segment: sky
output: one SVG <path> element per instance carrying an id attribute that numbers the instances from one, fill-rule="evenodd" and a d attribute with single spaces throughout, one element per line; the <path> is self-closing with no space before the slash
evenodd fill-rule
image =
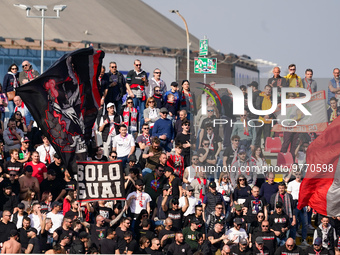
<path id="1" fill-rule="evenodd" d="M 340 67 L 339 58 L 339 50 L 340 36 L 339 32 L 340 8 L 340 1 L 332 0 L 319 1 L 315 0 L 301 0 L 297 1 L 289 0 L 282 1 L 272 0 L 232 0 L 213 0 L 209 1 L 197 0 L 142 0 L 147 4 L 180 26 L 185 29 L 183 21 L 175 14 L 169 13 L 170 9 L 178 10 L 188 23 L 189 32 L 201 40 L 206 35 L 209 40 L 209 46 L 223 53 L 233 53 L 237 55 L 247 55 L 254 59 L 262 59 L 276 63 L 285 71 L 291 62 L 297 65 L 297 74 L 304 77 L 304 72 L 308 67 L 313 69 L 315 78 L 333 78 L 332 71 L 334 67 Z"/>

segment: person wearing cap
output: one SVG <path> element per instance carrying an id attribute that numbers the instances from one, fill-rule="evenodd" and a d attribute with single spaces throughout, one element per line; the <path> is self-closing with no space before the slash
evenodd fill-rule
<path id="1" fill-rule="evenodd" d="M 219 253 L 223 246 L 225 242 L 226 242 L 229 240 L 227 235 L 223 233 L 224 226 L 224 222 L 219 220 L 220 221 L 216 221 L 214 228 L 207 233 L 207 239 L 210 241 L 211 245 L 211 250 L 212 254 L 219 254 Z"/>
<path id="2" fill-rule="evenodd" d="M 305 254 L 305 253 L 301 248 L 297 246 L 293 238 L 288 238 L 284 245 L 279 247 L 278 248 L 275 252 L 274 255 L 285 255 L 290 254 L 292 255 Z"/>
<path id="3" fill-rule="evenodd" d="M 117 67 L 117 63 L 113 61 L 112 60 L 109 64 L 109 70 L 106 74 L 107 80 L 108 78 L 107 85 L 104 89 L 104 91 L 103 95 L 101 99 L 101 105 L 105 104 L 114 103 L 117 108 L 117 112 L 120 112 L 122 101 L 123 95 L 126 94 L 126 82 L 124 76 L 121 72 L 118 71 Z M 102 80 L 103 82 L 103 78 L 106 76 L 103 76 Z"/>
<path id="4" fill-rule="evenodd" d="M 127 127 L 124 123 L 119 126 L 119 130 L 120 134 L 113 137 L 112 144 L 112 150 L 117 151 L 117 158 L 118 160 L 122 160 L 122 164 L 123 168 L 124 168 L 128 160 L 129 156 L 133 154 L 135 150 L 135 141 L 133 136 L 127 132 Z"/>
<path id="5" fill-rule="evenodd" d="M 312 255 L 330 254 L 328 250 L 322 246 L 322 239 L 321 237 L 317 237 L 313 242 L 313 244 L 312 246 L 308 246 L 305 250 L 305 254 Z"/>
<path id="6" fill-rule="evenodd" d="M 243 223 L 243 222 L 242 218 L 236 217 L 238 218 L 234 218 L 233 227 L 226 231 L 226 235 L 227 235 L 229 240 L 228 245 L 234 246 L 234 245 L 239 243 L 242 239 L 246 239 L 247 241 L 248 237 L 247 232 L 241 227 Z"/>
<path id="7" fill-rule="evenodd" d="M 251 127 L 248 123 L 248 112 L 245 108 L 244 113 L 240 115 L 240 120 L 235 122 L 231 135 L 232 138 L 234 135 L 238 135 L 240 137 L 240 141 L 239 146 L 243 145 L 246 151 L 249 158 L 251 157 L 251 152 L 254 150 L 256 142 L 257 137 L 256 134 L 256 130 L 258 130 L 254 127 L 256 123 L 254 123 Z"/>
<path id="8" fill-rule="evenodd" d="M 156 201 L 156 205 L 153 212 L 153 216 L 152 221 L 153 219 L 156 226 L 163 225 L 165 220 L 167 218 L 167 214 L 164 211 L 162 206 L 163 198 L 166 197 L 165 205 L 167 209 L 168 208 L 173 197 L 172 196 L 171 191 L 169 194 L 168 192 L 170 188 L 170 185 L 168 184 L 164 184 L 162 194 L 157 197 Z"/>
<path id="9" fill-rule="evenodd" d="M 128 164 L 126 164 L 126 166 L 124 170 L 125 176 L 128 176 L 130 172 L 130 169 L 133 168 L 138 169 L 138 176 L 142 171 L 142 170 L 137 162 L 137 158 L 135 154 L 134 153 L 130 155 L 128 159 Z"/>
<path id="10" fill-rule="evenodd" d="M 203 200 L 202 203 L 204 212 L 203 217 L 206 221 L 207 220 L 209 215 L 213 213 L 215 209 L 215 207 L 218 203 L 222 204 L 223 208 L 222 213 L 225 214 L 225 206 L 223 197 L 221 193 L 216 191 L 216 183 L 213 181 L 209 183 L 209 192 L 205 195 Z"/>
<path id="11" fill-rule="evenodd" d="M 322 216 L 321 221 L 321 222 L 317 228 L 318 229 L 315 229 L 313 238 L 314 242 L 318 237 L 322 239 L 322 245 L 324 248 L 328 250 L 329 254 L 334 255 L 334 250 L 336 246 L 337 248 L 337 240 L 336 235 L 337 231 L 330 223 L 330 219 L 326 216 Z"/>
<path id="12" fill-rule="evenodd" d="M 135 183 L 136 188 L 137 190 L 129 194 L 128 195 L 126 199 L 131 212 L 131 218 L 133 219 L 132 228 L 134 224 L 134 222 L 137 218 L 140 213 L 145 208 L 150 216 L 151 210 L 150 203 L 152 199 L 149 194 L 143 191 L 144 184 L 142 180 L 138 179 L 137 179 Z"/>
<path id="13" fill-rule="evenodd" d="M 269 221 L 265 220 L 261 222 L 261 229 L 260 231 L 256 231 L 252 236 L 251 234 L 251 240 L 252 244 L 255 244 L 256 239 L 260 237 L 263 240 L 264 246 L 268 248 L 269 252 L 270 255 L 272 255 L 274 254 L 276 249 L 277 249 L 277 240 L 274 232 L 270 230 L 269 225 Z"/>
<path id="14" fill-rule="evenodd" d="M 18 237 L 18 233 L 17 230 L 13 229 L 12 229 L 9 234 L 9 240 L 4 242 L 2 248 L 1 253 L 4 254 L 16 254 L 21 253 L 21 244 L 17 241 Z"/>
<path id="15" fill-rule="evenodd" d="M 174 81 L 174 82 L 171 83 L 170 86 L 171 87 L 170 90 L 169 90 L 163 94 L 163 98 L 165 102 L 166 101 L 169 94 L 173 94 L 175 98 L 174 98 L 177 105 L 178 105 L 180 97 L 179 89 L 178 87 L 178 83 Z"/>
<path id="16" fill-rule="evenodd" d="M 184 195 L 179 198 L 179 206 L 180 208 L 184 206 L 185 204 L 185 200 L 184 193 L 186 193 L 188 199 L 189 205 L 187 209 L 184 213 L 184 217 L 186 217 L 190 215 L 194 215 L 195 213 L 195 207 L 198 203 L 198 201 L 194 196 L 193 191 L 194 193 L 194 189 L 191 185 L 187 185 L 185 189 L 182 189 Z"/>
<path id="17" fill-rule="evenodd" d="M 47 137 L 43 135 L 42 134 L 42 138 L 43 144 L 37 147 L 36 150 L 38 153 L 40 158 L 40 162 L 44 163 L 44 164 L 48 165 L 54 161 L 54 159 L 53 157 L 56 152 L 52 145 L 50 143 Z"/>
<path id="18" fill-rule="evenodd" d="M 32 227 L 28 230 L 27 234 L 30 239 L 26 250 L 25 251 L 26 255 L 27 254 L 33 253 L 31 254 L 37 254 L 41 253 L 40 240 L 37 238 L 38 230 Z"/>
<path id="19" fill-rule="evenodd" d="M 52 195 L 52 201 L 59 201 L 63 200 L 63 197 L 66 192 L 65 192 L 63 184 L 60 180 L 56 178 L 56 172 L 52 169 L 51 169 L 47 171 L 47 178 L 42 181 L 40 185 L 40 190 L 41 194 L 46 191 L 50 191 Z"/>
<path id="20" fill-rule="evenodd" d="M 277 201 L 275 207 L 275 212 L 269 216 L 269 220 L 270 230 L 274 232 L 277 239 L 277 242 L 279 246 L 285 245 L 284 244 L 287 239 L 289 234 L 288 230 L 290 229 L 291 225 L 291 224 L 290 220 L 288 216 L 283 210 L 283 204 L 281 201 Z"/>
<path id="21" fill-rule="evenodd" d="M 199 138 L 199 143 L 201 146 L 203 137 L 207 135 L 207 124 L 213 124 L 215 119 L 217 119 L 216 114 L 215 116 L 215 111 L 213 106 L 208 106 L 207 109 L 207 117 L 204 119 L 203 120 L 201 124 Z M 215 125 L 217 126 L 213 127 L 214 130 L 213 131 L 214 134 L 219 134 L 219 125 Z"/>
<path id="22" fill-rule="evenodd" d="M 190 226 L 184 228 L 182 232 L 184 237 L 184 241 L 189 245 L 193 253 L 197 250 L 198 246 L 198 236 L 199 232 L 197 231 L 199 224 L 200 226 L 200 222 L 198 219 L 194 219 L 190 222 Z"/>
<path id="23" fill-rule="evenodd" d="M 184 206 L 180 208 L 178 198 L 172 198 L 170 201 L 170 205 L 168 208 L 166 205 L 167 198 L 165 197 L 163 198 L 162 205 L 162 209 L 167 213 L 168 217 L 168 218 L 172 219 L 174 228 L 177 230 L 178 230 L 182 229 L 183 215 L 184 213 L 187 209 L 189 205 L 189 203 L 186 194 L 184 194 L 185 202 Z M 168 191 L 168 195 L 169 195 L 171 191 L 171 187 Z"/>
<path id="24" fill-rule="evenodd" d="M 189 244 L 184 241 L 184 237 L 183 233 L 179 232 L 178 231 L 175 235 L 175 242 L 172 243 L 169 247 L 167 253 L 167 255 L 174 255 L 181 254 L 192 255 L 193 253 Z"/>
<path id="25" fill-rule="evenodd" d="M 49 170 L 53 169 L 55 171 L 56 175 L 56 179 L 58 179 L 60 181 L 64 179 L 65 175 L 65 167 L 60 156 L 56 152 L 53 157 L 54 159 L 53 163 L 47 166 L 47 170 Z"/>
<path id="26" fill-rule="evenodd" d="M 269 249 L 264 245 L 264 241 L 262 237 L 261 238 L 260 236 L 255 239 L 255 246 L 253 246 L 253 254 L 256 254 L 269 255 L 270 253 Z"/>
<path id="27" fill-rule="evenodd" d="M 105 116 L 100 116 L 99 115 L 100 119 L 98 127 L 98 131 L 101 132 L 102 135 L 104 154 L 107 158 L 108 157 L 111 150 L 112 140 L 112 138 L 118 134 L 119 134 L 119 125 L 122 121 L 122 117 L 115 111 L 115 107 L 114 103 L 110 102 L 106 105 L 107 111 L 104 115 Z"/>
<path id="28" fill-rule="evenodd" d="M 242 174 L 247 180 L 247 182 L 250 187 L 252 187 L 255 185 L 257 178 L 257 169 L 256 167 L 249 157 L 247 157 L 247 152 L 245 147 L 244 146 L 240 146 L 238 150 L 238 156 L 236 161 L 232 164 L 230 172 L 230 179 L 232 184 L 235 189 L 237 185 L 237 180 Z"/>
<path id="29" fill-rule="evenodd" d="M 241 218 L 242 222 L 241 228 L 246 229 L 246 215 L 244 210 L 243 212 L 243 209 L 241 205 L 237 204 L 235 204 L 232 208 L 230 213 L 229 214 L 226 219 L 228 226 L 233 226 L 234 220 L 236 218 Z"/>
<path id="30" fill-rule="evenodd" d="M 172 186 L 172 194 L 173 198 L 177 198 L 178 199 L 183 196 L 182 195 L 183 192 L 182 183 L 181 179 L 176 175 L 174 173 L 174 169 L 168 166 L 166 168 L 165 166 L 165 171 L 164 176 L 167 178 L 166 183 L 170 185 L 171 188 Z"/>
<path id="31" fill-rule="evenodd" d="M 225 219 L 226 220 L 225 216 L 222 211 L 223 209 L 222 203 L 217 203 L 215 207 L 215 209 L 213 213 L 209 215 L 206 222 L 207 226 L 207 231 L 209 231 L 214 228 L 214 226 L 216 221 L 223 221 L 225 226 L 226 221 L 225 223 Z"/>
<path id="32" fill-rule="evenodd" d="M 156 121 L 153 128 L 153 136 L 158 136 L 161 142 L 161 147 L 163 147 L 166 151 L 170 152 L 169 144 L 173 142 L 174 138 L 174 130 L 173 126 L 172 121 L 167 118 L 168 110 L 164 107 L 160 109 L 160 116 L 161 118 Z"/>
<path id="33" fill-rule="evenodd" d="M 251 249 L 249 248 L 247 239 L 245 238 L 240 238 L 240 239 L 237 245 L 233 245 L 230 250 L 231 254 L 240 254 L 249 255 L 253 254 Z"/>
<path id="34" fill-rule="evenodd" d="M 21 147 L 19 151 L 19 155 L 18 162 L 23 163 L 25 163 L 30 160 L 31 152 L 29 149 L 30 145 L 30 139 L 29 141 L 28 137 L 23 137 L 21 140 Z"/>
<path id="35" fill-rule="evenodd" d="M 23 173 L 23 164 L 18 161 L 19 157 L 19 153 L 18 149 L 11 149 L 9 152 L 10 156 L 10 160 L 8 160 L 4 163 L 3 167 L 4 177 L 10 178 L 9 177 L 9 170 L 14 171 L 16 171 L 18 175 L 18 177 L 22 175 Z"/>

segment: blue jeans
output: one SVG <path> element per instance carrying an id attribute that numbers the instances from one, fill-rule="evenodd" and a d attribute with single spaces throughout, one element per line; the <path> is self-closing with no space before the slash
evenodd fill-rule
<path id="1" fill-rule="evenodd" d="M 294 240 L 296 236 L 296 232 L 297 232 L 299 228 L 299 224 L 302 224 L 302 239 L 305 240 L 306 240 L 307 236 L 307 212 L 305 207 L 300 210 L 299 211 L 296 207 L 294 210 L 294 214 L 296 218 L 296 225 L 292 227 L 291 228 L 290 235 Z"/>
<path id="2" fill-rule="evenodd" d="M 128 161 L 128 156 L 123 156 L 125 157 L 117 157 L 117 160 L 122 160 L 122 166 L 124 170 L 125 168 L 125 167 Z"/>
<path id="3" fill-rule="evenodd" d="M 171 150 L 169 146 L 170 142 L 169 142 L 166 140 L 160 140 L 160 146 L 166 150 L 168 152 L 172 151 Z"/>
<path id="4" fill-rule="evenodd" d="M 9 115 L 5 117 L 11 118 L 14 112 L 15 104 L 14 106 L 14 101 L 8 101 L 8 106 L 7 106 L 9 111 L 8 114 Z"/>
<path id="5" fill-rule="evenodd" d="M 138 98 L 134 97 L 133 100 L 134 107 L 136 108 L 138 107 L 139 116 L 140 126 L 142 126 L 144 122 L 144 114 L 143 116 L 145 107 L 145 101 L 142 101 L 142 98 Z"/>

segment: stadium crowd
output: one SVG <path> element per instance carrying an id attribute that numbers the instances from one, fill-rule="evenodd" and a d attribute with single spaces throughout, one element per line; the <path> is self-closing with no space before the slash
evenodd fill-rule
<path id="1" fill-rule="evenodd" d="M 168 91 L 159 68 L 154 69 L 152 79 L 142 68 L 141 60 L 135 60 L 133 69 L 125 77 L 120 73 L 116 62 L 110 62 L 108 73 L 103 66 L 99 79 L 101 106 L 93 133 L 93 145 L 88 148 L 88 161 L 109 161 L 122 160 L 124 172 L 126 201 L 110 201 L 82 202 L 77 200 L 77 183 L 49 142 L 34 124 L 33 117 L 15 90 L 39 75 L 27 61 L 23 61 L 21 73 L 15 63 L 10 66 L 3 82 L 0 97 L 1 124 L 0 157 L 1 174 L 0 185 L 0 239 L 1 253 L 94 254 L 217 254 L 339 254 L 340 244 L 340 218 L 330 218 L 319 214 L 308 206 L 298 211 L 299 188 L 304 174 L 302 169 L 285 174 L 278 184 L 274 181 L 277 176 L 274 172 L 267 172 L 265 167 L 269 164 L 264 155 L 264 144 L 268 136 L 281 137 L 276 133 L 271 133 L 270 119 L 275 119 L 275 115 L 255 116 L 246 109 L 241 116 L 232 116 L 232 95 L 227 91 L 220 92 L 224 104 L 216 106 L 212 98 L 207 97 L 207 115 L 202 114 L 200 106 L 190 88 L 190 82 L 186 79 L 180 84 L 172 82 Z M 253 105 L 262 110 L 270 109 L 272 104 L 271 88 L 294 87 L 305 88 L 312 93 L 317 91 L 312 69 L 306 69 L 304 79 L 296 74 L 296 66 L 292 64 L 286 77 L 280 77 L 280 68 L 275 68 L 263 91 L 259 91 L 257 82 L 251 82 Z M 316 133 L 302 133 L 284 132 L 281 136 L 282 142 L 281 153 L 291 153 L 295 163 L 305 164 L 307 147 L 317 137 Z M 328 119 L 331 123 L 340 113 L 338 109 L 340 94 L 339 69 L 335 68 L 328 88 Z M 263 127 L 257 128 L 242 124 L 231 127 L 214 126 L 215 118 L 245 122 L 248 118 L 264 122 Z M 236 169 L 236 171 L 206 171 L 217 166 Z M 6 106 L 11 117 L 4 128 Z M 247 106 L 247 86 L 241 86 Z M 313 232 L 312 244 L 307 244 L 307 234 Z M 287 95 L 292 98 L 304 96 L 300 93 Z M 300 245 L 295 244 L 298 236 L 301 240 Z M 243 171 L 249 167 L 256 171 Z"/>

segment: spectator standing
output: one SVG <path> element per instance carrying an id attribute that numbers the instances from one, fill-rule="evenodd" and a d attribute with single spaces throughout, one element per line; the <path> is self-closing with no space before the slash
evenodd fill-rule
<path id="1" fill-rule="evenodd" d="M 285 78 L 285 77 L 280 76 L 280 73 L 281 71 L 279 67 L 274 67 L 273 70 L 273 77 L 268 79 L 268 83 L 266 83 L 272 87 L 272 88 L 277 87 L 278 89 L 278 103 L 282 102 L 281 101 L 281 88 L 286 87 L 288 87 L 288 84 L 286 79 Z"/>
<path id="2" fill-rule="evenodd" d="M 128 130 L 128 133 L 133 135 L 133 137 L 138 130 L 138 116 L 140 111 L 136 110 L 138 109 L 134 107 L 134 102 L 131 97 L 128 97 L 126 101 L 126 104 L 124 108 L 122 108 L 122 115 L 123 123 L 127 126 Z"/>
<path id="3" fill-rule="evenodd" d="M 3 82 L 3 93 L 5 93 L 7 97 L 8 101 L 8 104 L 9 116 L 12 116 L 14 112 L 14 104 L 13 100 L 15 95 L 15 89 L 20 86 L 19 85 L 18 77 L 19 79 L 18 66 L 15 64 L 11 64 L 8 69 L 8 70 L 7 74 L 5 74 Z"/>
<path id="4" fill-rule="evenodd" d="M 214 229 L 210 230 L 207 235 L 207 239 L 210 241 L 211 245 L 211 250 L 212 254 L 219 254 L 219 253 L 223 246 L 224 242 L 224 241 L 228 239 L 228 236 L 223 233 L 224 226 L 224 222 L 222 221 L 217 221 L 215 224 Z"/>
<path id="5" fill-rule="evenodd" d="M 3 167 L 3 171 L 4 177 L 10 178 L 9 173 L 9 172 L 14 171 L 16 172 L 18 177 L 22 175 L 23 173 L 23 164 L 19 162 L 18 161 L 19 157 L 18 153 L 18 149 L 11 149 L 9 152 L 10 156 L 10 160 L 6 161 Z"/>
<path id="6" fill-rule="evenodd" d="M 2 243 L 8 240 L 8 238 L 10 235 L 11 230 L 16 230 L 16 227 L 14 223 L 10 222 L 11 216 L 11 212 L 7 210 L 4 210 L 2 214 L 2 218 L 0 222 L 0 242 Z"/>
<path id="7" fill-rule="evenodd" d="M 33 169 L 33 171 L 32 176 L 37 178 L 40 184 L 47 176 L 47 170 L 46 165 L 42 162 L 40 160 L 39 153 L 36 151 L 35 150 L 32 154 L 32 161 L 31 161 L 26 164 L 26 169 L 28 165 L 29 167 L 30 165 Z"/>
<path id="8" fill-rule="evenodd" d="M 162 194 L 163 186 L 166 182 L 166 177 L 164 176 L 164 172 L 165 168 L 161 164 L 157 164 L 159 165 L 156 165 L 155 170 L 150 173 L 146 174 L 143 178 L 143 182 L 145 186 L 145 192 L 149 194 L 152 200 L 151 207 L 152 208 L 154 208 L 157 197 Z"/>
<path id="9" fill-rule="evenodd" d="M 314 255 L 319 254 L 330 254 L 329 251 L 322 246 L 322 239 L 320 236 L 313 241 L 313 246 L 307 247 L 305 251 L 306 254 L 316 254 Z"/>
<path id="10" fill-rule="evenodd" d="M 39 73 L 35 70 L 33 68 L 29 61 L 25 60 L 24 62 L 23 60 L 22 67 L 23 71 L 20 72 L 19 75 L 18 81 L 21 86 L 27 83 L 32 80 L 33 80 L 39 76 Z"/>
<path id="11" fill-rule="evenodd" d="M 5 143 L 5 152 L 9 153 L 8 152 L 12 149 L 16 149 L 19 150 L 21 146 L 21 140 L 24 136 L 24 132 L 16 127 L 16 123 L 14 119 L 10 119 L 8 123 L 8 128 L 4 130 L 3 135 L 3 136 Z"/>
<path id="12" fill-rule="evenodd" d="M 245 176 L 241 174 L 241 175 L 238 176 L 237 180 L 237 184 L 235 188 L 234 187 L 233 199 L 235 204 L 243 205 L 243 204 L 247 198 L 248 197 L 249 197 L 251 192 L 251 188 L 248 184 L 247 180 Z"/>
<path id="13" fill-rule="evenodd" d="M 51 212 L 47 213 L 46 216 L 52 220 L 53 226 L 50 230 L 50 233 L 52 233 L 57 229 L 62 226 L 64 217 L 62 213 L 61 214 L 62 204 L 56 201 L 52 203 L 52 208 Z M 54 237 L 53 237 L 54 239 L 56 238 Z"/>
<path id="14" fill-rule="evenodd" d="M 117 63 L 112 61 L 109 65 L 110 70 L 107 74 L 108 78 L 108 86 L 105 88 L 101 103 L 103 106 L 104 102 L 107 106 L 110 102 L 115 104 L 115 108 L 118 113 L 121 111 L 122 104 L 122 100 L 123 96 L 126 92 L 126 82 L 124 77 L 122 73 L 120 73 L 117 69 Z"/>
<path id="15" fill-rule="evenodd" d="M 269 221 L 265 220 L 261 222 L 261 230 L 254 233 L 254 235 L 252 235 L 252 242 L 258 238 L 260 238 L 259 237 L 263 239 L 264 246 L 268 248 L 269 252 L 270 255 L 273 255 L 275 251 L 277 248 L 277 240 L 274 232 L 269 229 Z"/>
<path id="16" fill-rule="evenodd" d="M 311 94 L 317 92 L 317 83 L 316 81 L 312 79 L 313 75 L 313 70 L 311 69 L 306 69 L 305 73 L 305 77 L 302 81 L 303 85 L 303 88 L 308 90 Z"/>
<path id="17" fill-rule="evenodd" d="M 296 245 L 293 238 L 288 238 L 284 246 L 280 246 L 275 252 L 274 255 L 278 255 L 293 254 L 304 254 L 302 249 Z"/>
<path id="18" fill-rule="evenodd" d="M 184 120 L 182 123 L 182 130 L 179 134 L 178 132 L 175 141 L 176 144 L 182 144 L 183 149 L 181 154 L 184 158 L 184 167 L 188 167 L 190 165 L 190 161 L 191 143 L 190 124 L 191 123 L 187 120 Z"/>
<path id="19" fill-rule="evenodd" d="M 153 91 L 156 86 L 158 86 L 160 89 L 160 94 L 163 95 L 166 93 L 167 89 L 166 83 L 161 78 L 161 70 L 158 68 L 156 68 L 153 72 L 153 76 L 149 81 L 149 86 L 147 86 L 146 91 L 147 97 L 149 97 L 153 96 Z"/>
<path id="20" fill-rule="evenodd" d="M 166 99 L 164 103 L 164 101 L 160 90 L 160 87 L 156 86 L 154 89 L 154 92 L 153 97 L 155 101 L 155 107 L 159 109 L 163 107 L 166 101 Z"/>
<path id="21" fill-rule="evenodd" d="M 187 120 L 187 114 L 186 110 L 183 110 L 179 111 L 179 119 L 178 117 L 175 123 L 175 126 L 174 127 L 176 136 L 178 136 L 176 135 L 182 132 L 182 126 L 184 121 Z"/>
<path id="22" fill-rule="evenodd" d="M 288 87 L 295 88 L 303 88 L 303 86 L 302 82 L 301 77 L 300 77 L 295 73 L 296 71 L 296 65 L 294 64 L 290 64 L 288 67 L 289 73 L 283 78 L 286 78 L 288 85 Z M 299 97 L 299 93 L 296 93 L 296 96 Z"/>
<path id="23" fill-rule="evenodd" d="M 278 192 L 278 185 L 275 181 L 274 183 L 275 175 L 273 172 L 269 172 L 267 175 L 267 179 L 268 181 L 262 184 L 260 191 L 260 196 L 265 198 L 267 202 L 270 202 L 271 200 L 272 195 Z"/>
<path id="24" fill-rule="evenodd" d="M 28 231 L 28 233 L 27 234 L 30 239 L 26 250 L 25 251 L 26 255 L 27 254 L 33 253 L 31 254 L 37 254 L 41 253 L 41 248 L 39 239 L 37 237 L 38 232 L 37 229 L 31 227 Z"/>
<path id="25" fill-rule="evenodd" d="M 220 203 L 223 207 L 223 211 L 222 209 L 223 214 L 225 214 L 225 209 L 224 200 L 222 194 L 216 190 L 216 183 L 213 181 L 209 183 L 209 191 L 205 196 L 202 202 L 204 214 L 203 217 L 206 221 L 207 220 L 209 215 L 210 215 L 214 212 L 216 204 Z"/>
<path id="26" fill-rule="evenodd" d="M 133 102 L 134 106 L 139 108 L 140 116 L 140 121 L 142 125 L 144 123 L 144 119 L 143 114 L 145 107 L 145 103 L 146 97 L 145 90 L 148 85 L 148 78 L 147 73 L 143 70 L 141 68 L 142 64 L 140 60 L 136 59 L 134 62 L 134 70 L 130 70 L 127 75 L 126 80 L 126 86 L 128 94 L 133 100 Z"/>
<path id="27" fill-rule="evenodd" d="M 175 234 L 175 242 L 170 245 L 167 252 L 167 255 L 183 254 L 188 255 L 192 255 L 192 251 L 190 246 L 186 243 L 184 242 L 184 238 L 183 233 L 179 233 L 181 232 Z"/>
<path id="28" fill-rule="evenodd" d="M 227 147 L 224 151 L 223 156 L 223 166 L 227 168 L 227 167 L 232 165 L 237 159 L 238 149 L 239 149 L 240 137 L 237 135 L 233 135 L 231 138 L 231 145 Z"/>
<path id="29" fill-rule="evenodd" d="M 329 223 L 329 218 L 325 216 L 323 216 L 321 220 L 321 223 L 314 232 L 313 241 L 314 242 L 315 242 L 317 238 L 321 238 L 322 242 L 322 247 L 328 250 L 329 254 L 334 255 L 335 253 L 334 248 L 337 247 L 336 240 L 337 240 L 336 235 L 336 230 Z"/>
<path id="30" fill-rule="evenodd" d="M 188 120 L 191 120 L 197 112 L 196 105 L 195 95 L 194 94 L 190 92 L 190 84 L 188 80 L 183 80 L 182 83 L 182 90 L 180 94 L 180 100 L 179 102 L 180 106 L 180 110 L 186 110 L 188 115 Z"/>
<path id="31" fill-rule="evenodd" d="M 119 130 L 120 134 L 115 136 L 113 139 L 112 146 L 112 150 L 117 151 L 117 159 L 122 161 L 123 168 L 124 168 L 128 160 L 129 156 L 133 154 L 135 149 L 135 141 L 132 135 L 128 134 L 127 130 L 127 126 L 125 124 L 121 124 L 119 128 Z"/>
<path id="32" fill-rule="evenodd" d="M 283 203 L 279 201 L 277 202 L 276 203 L 275 211 L 274 213 L 270 215 L 269 220 L 270 230 L 273 231 L 276 237 L 278 245 L 281 246 L 285 243 L 287 239 L 289 234 L 288 230 L 289 230 L 291 226 L 289 216 L 285 213 L 283 211 Z"/>
<path id="33" fill-rule="evenodd" d="M 338 106 L 340 106 L 339 104 L 340 94 L 340 69 L 338 68 L 334 68 L 333 71 L 333 78 L 329 81 L 328 86 L 328 104 L 330 104 L 330 100 L 333 96 L 334 97 L 336 98 L 338 102 Z"/>
<path id="34" fill-rule="evenodd" d="M 333 97 L 329 100 L 330 106 L 331 107 L 327 109 L 328 122 L 330 123 L 334 121 L 340 114 L 340 106 L 339 108 L 337 104 L 338 100 L 334 97 Z"/>
<path id="35" fill-rule="evenodd" d="M 155 123 L 160 117 L 160 109 L 158 108 L 156 108 L 156 103 L 155 98 L 151 96 L 151 97 L 148 98 L 146 104 L 146 108 L 144 111 L 144 120 L 146 124 L 148 124 L 150 131 L 149 130 L 150 135 L 152 135 L 152 131 Z"/>
<path id="36" fill-rule="evenodd" d="M 161 118 L 156 121 L 154 125 L 153 132 L 153 136 L 155 136 L 159 137 L 161 144 L 160 144 L 166 151 L 170 152 L 169 144 L 173 142 L 174 138 L 174 131 L 172 123 L 172 121 L 167 118 L 168 110 L 164 107 L 160 109 L 160 116 Z"/>
<path id="37" fill-rule="evenodd" d="M 41 162 L 47 165 L 51 164 L 54 160 L 53 156 L 54 156 L 56 152 L 50 143 L 47 137 L 43 135 L 42 134 L 42 138 L 43 144 L 37 147 L 36 151 L 39 153 L 40 158 L 40 162 Z"/>
<path id="38" fill-rule="evenodd" d="M 170 90 L 163 94 L 163 98 L 165 102 L 166 101 L 169 94 L 173 94 L 175 98 L 174 99 L 176 105 L 178 105 L 180 100 L 180 94 L 178 86 L 178 83 L 174 81 L 175 82 L 172 82 L 170 86 L 171 88 Z"/>

